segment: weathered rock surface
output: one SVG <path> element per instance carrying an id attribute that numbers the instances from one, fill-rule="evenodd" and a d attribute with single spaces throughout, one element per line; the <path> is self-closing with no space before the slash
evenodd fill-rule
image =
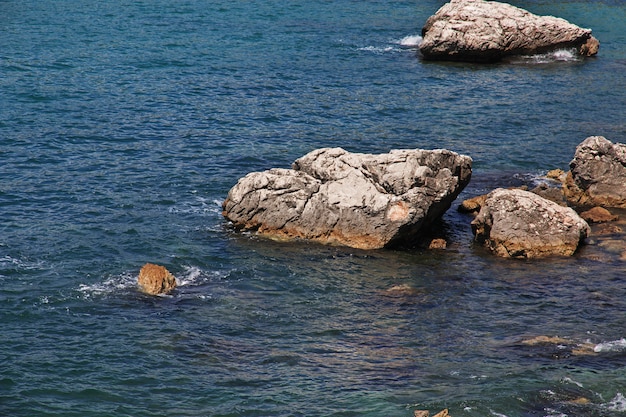
<path id="1" fill-rule="evenodd" d="M 579 214 L 583 219 L 589 223 L 602 223 L 615 221 L 619 219 L 619 216 L 613 214 L 605 208 L 599 207 L 595 207 L 583 212 Z"/>
<path id="2" fill-rule="evenodd" d="M 487 195 L 480 212 L 471 224 L 477 241 L 484 243 L 493 253 L 502 257 L 533 258 L 556 255 L 561 256 L 570 256 L 575 252 L 579 245 L 590 233 L 590 229 L 587 223 L 571 208 L 558 205 L 531 192 L 517 189 L 496 189 Z"/>
<path id="3" fill-rule="evenodd" d="M 576 147 L 574 158 L 570 163 L 570 170 L 563 185 L 563 191 L 569 203 L 576 206 L 590 207 L 594 206 L 626 208 L 626 144 L 615 144 L 601 136 L 593 136 L 588 138 Z"/>
<path id="4" fill-rule="evenodd" d="M 147 263 L 141 268 L 138 279 L 138 283 L 142 291 L 148 294 L 154 295 L 165 294 L 169 292 L 175 288 L 177 284 L 175 277 L 163 266 Z"/>
<path id="5" fill-rule="evenodd" d="M 563 48 L 576 48 L 581 55 L 589 56 L 597 54 L 599 43 L 593 36 L 591 29 L 584 29 L 570 23 L 563 19 L 550 16 L 537 16 L 527 11 L 508 4 L 494 1 L 474 0 L 453 0 L 443 6 L 427 20 L 422 30 L 423 41 L 420 45 L 420 50 L 425 59 L 437 60 L 484 61 L 497 61 L 507 56 L 542 53 Z"/>
<path id="6" fill-rule="evenodd" d="M 365 249 L 372 249 L 410 243 L 417 237 L 422 229 L 444 213 L 471 178 L 471 158 L 445 150 L 397 150 L 378 155 L 350 153 L 340 148 L 323 148 L 312 152 L 295 161 L 291 169 L 275 169 L 247 174 L 232 188 L 223 204 L 223 214 L 238 229 L 253 230 L 262 235 L 279 239 L 301 238 L 327 244 L 336 244 Z"/>

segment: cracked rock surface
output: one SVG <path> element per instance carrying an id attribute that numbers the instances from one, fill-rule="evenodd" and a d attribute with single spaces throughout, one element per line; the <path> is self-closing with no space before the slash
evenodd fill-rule
<path id="1" fill-rule="evenodd" d="M 389 153 L 376 155 L 347 152 L 340 148 L 323 148 L 311 152 L 295 161 L 291 169 L 272 169 L 248 174 L 232 188 L 223 204 L 223 214 L 237 229 L 255 231 L 261 235 L 277 239 L 303 239 L 364 249 L 374 249 L 412 243 L 419 235 L 421 230 L 444 213 L 467 184 L 471 176 L 472 158 L 446 150 L 394 150 Z"/>
<path id="2" fill-rule="evenodd" d="M 420 50 L 425 59 L 438 60 L 480 61 L 497 61 L 506 56 L 542 53 L 561 48 L 576 48 L 581 55 L 590 56 L 597 54 L 600 43 L 593 37 L 590 29 L 581 28 L 561 18 L 550 16 L 539 16 L 506 3 L 480 0 L 453 0 L 443 6 L 427 20 L 422 30 L 423 41 L 420 45 Z"/>
<path id="3" fill-rule="evenodd" d="M 571 208 L 562 206 L 528 191 L 517 189 L 506 189 L 498 188 L 487 195 L 479 213 L 471 224 L 477 240 L 483 243 L 495 254 L 503 257 L 526 258 L 537 258 L 549 256 L 571 256 L 590 232 L 588 224 Z"/>

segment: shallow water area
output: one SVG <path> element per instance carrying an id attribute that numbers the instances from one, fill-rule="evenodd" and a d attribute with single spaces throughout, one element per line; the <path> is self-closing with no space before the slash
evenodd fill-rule
<path id="1" fill-rule="evenodd" d="M 572 258 L 523 261 L 495 258 L 473 242 L 468 216 L 455 211 L 459 200 L 502 186 L 535 185 L 549 168 L 566 169 L 577 144 L 590 135 L 602 135 L 615 142 L 625 142 L 625 4 L 613 1 L 519 1 L 514 4 L 536 13 L 557 15 L 593 30 L 602 45 L 597 59 L 570 59 L 566 53 L 492 65 L 422 62 L 417 51 L 421 26 L 441 2 L 369 1 L 232 3 L 186 0 L 182 2 L 0 1 L 0 211 L 0 416 L 412 416 L 415 409 L 450 410 L 451 416 L 621 416 L 625 410 L 626 325 L 624 240 L 621 232 L 596 233 Z M 473 180 L 441 221 L 448 247 L 444 252 L 420 249 L 364 251 L 299 242 L 276 242 L 233 231 L 221 215 L 221 203 L 238 179 L 252 171 L 286 167 L 309 150 L 336 145 L 351 151 L 383 153 L 396 148 L 446 148 L 474 158 Z M 164 265 L 177 277 L 179 286 L 168 296 L 150 297 L 138 291 L 135 279 L 146 261 Z M 625 230 L 626 213 L 620 212 L 616 225 Z M 530 339 L 558 341 L 529 344 Z"/>

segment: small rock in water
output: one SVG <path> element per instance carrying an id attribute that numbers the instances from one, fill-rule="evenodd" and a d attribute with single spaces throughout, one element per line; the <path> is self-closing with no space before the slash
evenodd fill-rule
<path id="1" fill-rule="evenodd" d="M 431 241 L 429 245 L 429 249 L 438 249 L 443 250 L 441 249 L 446 249 L 447 245 L 447 243 L 445 239 L 440 238 L 436 238 Z"/>
<path id="2" fill-rule="evenodd" d="M 164 266 L 148 263 L 141 268 L 138 279 L 138 283 L 142 291 L 148 294 L 153 295 L 165 294 L 176 288 L 176 279 Z"/>
<path id="3" fill-rule="evenodd" d="M 619 219 L 619 216 L 613 214 L 608 210 L 602 207 L 597 206 L 584 212 L 580 214 L 583 219 L 589 223 L 601 223 L 615 221 Z"/>

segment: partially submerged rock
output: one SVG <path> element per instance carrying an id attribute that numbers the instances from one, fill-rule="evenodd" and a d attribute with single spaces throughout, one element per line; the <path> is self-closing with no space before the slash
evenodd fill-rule
<path id="1" fill-rule="evenodd" d="M 451 0 L 428 19 L 422 30 L 423 41 L 420 45 L 420 50 L 425 59 L 490 62 L 499 60 L 506 56 L 536 54 L 566 48 L 576 48 L 581 55 L 590 56 L 597 54 L 599 43 L 593 36 L 591 29 L 584 29 L 570 23 L 563 19 L 550 16 L 537 16 L 527 11 L 508 4 L 494 1 L 474 0 Z"/>
<path id="2" fill-rule="evenodd" d="M 487 195 L 480 212 L 471 224 L 477 241 L 483 243 L 495 254 L 504 257 L 527 258 L 535 258 L 555 255 L 562 256 L 570 256 L 575 252 L 579 245 L 590 233 L 590 229 L 587 223 L 571 208 L 558 205 L 531 192 L 517 189 L 496 189 Z"/>
<path id="3" fill-rule="evenodd" d="M 166 294 L 175 288 L 177 284 L 176 279 L 165 267 L 158 265 L 147 263 L 141 268 L 138 279 L 138 283 L 142 291 L 148 294 L 153 295 Z"/>
<path id="4" fill-rule="evenodd" d="M 583 219 L 589 223 L 602 223 L 615 221 L 619 219 L 619 216 L 613 214 L 608 210 L 604 208 L 600 207 L 595 207 L 586 211 L 585 211 L 580 214 Z"/>
<path id="5" fill-rule="evenodd" d="M 593 136 L 588 138 L 576 147 L 574 158 L 570 163 L 570 170 L 563 185 L 563 191 L 569 203 L 576 206 L 591 207 L 596 206 L 626 208 L 626 144 L 615 144 L 601 136 Z"/>
<path id="6" fill-rule="evenodd" d="M 471 176 L 471 158 L 446 150 L 397 150 L 378 155 L 351 153 L 339 148 L 322 148 L 314 151 L 295 161 L 291 169 L 275 169 L 247 174 L 232 188 L 223 204 L 223 214 L 238 229 L 255 231 L 259 234 L 278 239 L 305 239 L 327 244 L 336 244 L 365 249 L 373 249 L 412 243 L 426 227 L 445 212 L 469 181 Z"/>

